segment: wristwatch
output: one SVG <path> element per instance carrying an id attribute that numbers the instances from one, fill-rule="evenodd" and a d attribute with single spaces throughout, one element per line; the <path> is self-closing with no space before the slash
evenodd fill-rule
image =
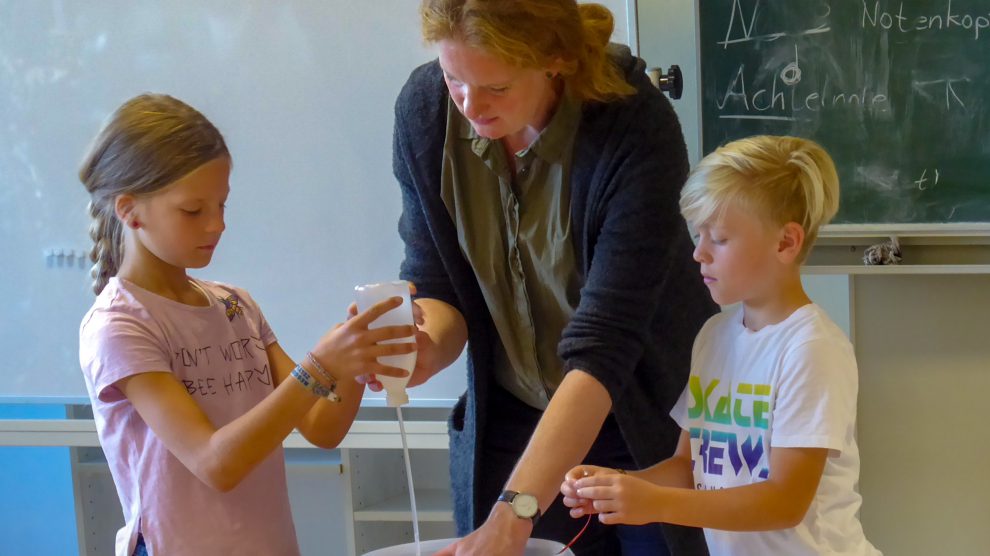
<path id="1" fill-rule="evenodd" d="M 538 521 L 541 516 L 538 502 L 535 496 L 510 490 L 504 490 L 498 498 L 498 502 L 505 502 L 509 504 L 516 516 L 522 519 L 531 519 L 534 526 Z"/>

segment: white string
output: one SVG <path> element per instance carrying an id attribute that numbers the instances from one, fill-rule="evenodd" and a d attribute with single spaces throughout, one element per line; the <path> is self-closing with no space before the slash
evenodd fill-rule
<path id="1" fill-rule="evenodd" d="M 409 493 L 412 513 L 412 520 L 416 552 L 416 556 L 420 556 L 420 539 L 417 509 L 411 467 L 410 459 L 403 419 L 401 411 L 401 407 L 396 407 L 404 458 Z"/>

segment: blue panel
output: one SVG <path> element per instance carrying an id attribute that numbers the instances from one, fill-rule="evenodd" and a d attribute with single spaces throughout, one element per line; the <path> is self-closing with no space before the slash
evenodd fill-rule
<path id="1" fill-rule="evenodd" d="M 0 536 L 3 554 L 21 554 L 62 556 L 79 553 L 76 530 L 75 508 L 69 449 L 64 447 L 0 447 L 0 493 Z M 0 405 L 0 419 L 65 419 L 65 408 L 61 405 Z"/>

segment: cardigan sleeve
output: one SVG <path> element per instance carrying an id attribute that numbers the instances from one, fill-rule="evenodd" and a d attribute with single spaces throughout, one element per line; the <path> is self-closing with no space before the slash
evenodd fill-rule
<path id="1" fill-rule="evenodd" d="M 664 350 L 670 346 L 645 345 L 649 342 L 692 342 L 695 329 L 657 331 L 656 322 L 671 323 L 671 318 L 657 318 L 657 311 L 676 311 L 685 295 L 708 308 L 712 302 L 693 284 L 684 285 L 692 279 L 700 284 L 700 275 L 692 257 L 693 245 L 678 206 L 679 193 L 688 173 L 686 148 L 678 121 L 669 103 L 658 91 L 641 89 L 636 97 L 601 110 L 587 132 L 601 137 L 583 143 L 588 153 L 575 153 L 575 161 L 587 157 L 598 147 L 598 162 L 581 177 L 589 180 L 585 226 L 586 274 L 577 311 L 565 330 L 558 349 L 566 372 L 578 368 L 592 375 L 607 389 L 614 403 L 621 398 L 647 348 Z M 679 373 L 681 369 L 666 369 L 662 372 Z"/>
<path id="2" fill-rule="evenodd" d="M 400 277 L 415 283 L 418 297 L 436 298 L 458 308 L 457 296 L 435 241 L 437 223 L 430 220 L 443 216 L 437 205 L 440 196 L 430 193 L 439 187 L 439 183 L 432 183 L 436 176 L 431 164 L 434 159 L 439 160 L 437 153 L 442 153 L 442 138 L 438 145 L 436 137 L 442 137 L 444 130 L 438 107 L 443 96 L 437 85 L 443 86 L 437 63 L 432 62 L 415 69 L 396 100 L 393 142 L 393 172 L 401 189 L 402 207 L 398 230 L 404 245 L 404 257 L 400 269 Z"/>

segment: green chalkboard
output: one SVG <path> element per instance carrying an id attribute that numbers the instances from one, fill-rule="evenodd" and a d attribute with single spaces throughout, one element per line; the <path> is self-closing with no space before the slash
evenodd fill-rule
<path id="1" fill-rule="evenodd" d="M 796 135 L 817 140 L 831 153 L 839 169 L 842 190 L 841 207 L 835 222 L 854 224 L 925 224 L 990 222 L 990 0 L 700 0 L 699 5 L 701 60 L 703 149 L 706 153 L 731 140 L 754 134 Z"/>

